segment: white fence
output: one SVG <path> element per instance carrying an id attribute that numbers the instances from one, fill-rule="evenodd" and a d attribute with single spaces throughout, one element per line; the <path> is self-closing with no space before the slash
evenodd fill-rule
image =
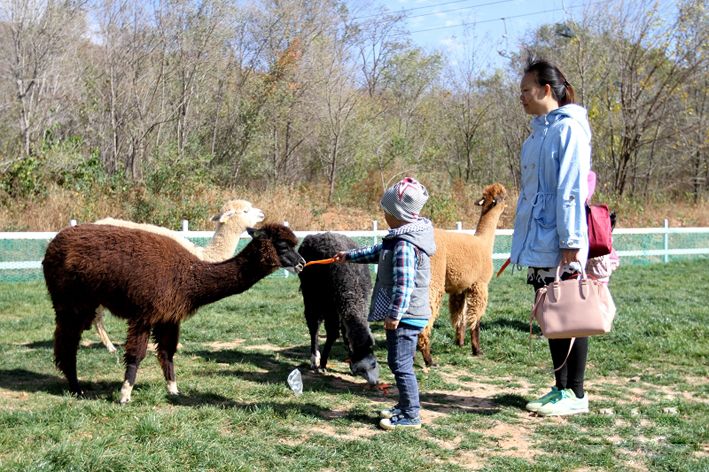
<path id="1" fill-rule="evenodd" d="M 650 228 L 615 228 L 614 233 L 614 239 L 615 243 L 621 242 L 634 236 L 647 236 L 661 238 L 661 242 L 653 242 L 652 247 L 632 247 L 632 243 L 614 244 L 620 257 L 647 258 L 661 257 L 664 262 L 668 262 L 671 256 L 709 255 L 709 228 L 705 227 L 677 228 L 669 226 L 666 219 L 664 227 Z M 38 240 L 49 242 L 57 232 L 0 232 L 0 249 L 4 248 L 3 241 Z M 10 260 L 0 252 L 0 270 L 35 269 L 41 269 L 41 256 L 34 255 L 33 260 Z M 388 232 L 378 229 L 374 220 L 372 229 L 359 231 L 333 231 L 358 239 L 375 243 Z M 191 239 L 195 238 L 208 239 L 213 236 L 213 231 L 189 231 L 187 221 L 183 221 L 182 228 L 179 234 Z M 672 235 L 686 235 L 693 239 L 690 243 L 671 244 Z M 509 229 L 498 229 L 495 237 L 503 237 L 509 241 L 513 231 Z M 498 260 L 506 260 L 509 256 L 509 250 L 493 252 L 493 259 Z M 310 234 L 316 234 L 323 231 L 293 231 L 300 240 Z M 462 229 L 462 223 L 457 223 L 455 231 L 474 235 L 475 231 Z M 248 234 L 244 233 L 241 238 L 249 238 Z"/>

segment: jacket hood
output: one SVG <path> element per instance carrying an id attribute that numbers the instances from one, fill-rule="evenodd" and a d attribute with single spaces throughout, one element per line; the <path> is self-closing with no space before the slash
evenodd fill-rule
<path id="1" fill-rule="evenodd" d="M 561 119 L 570 118 L 577 122 L 587 137 L 589 142 L 591 141 L 591 131 L 588 119 L 587 110 L 579 105 L 575 104 L 568 104 L 558 108 L 545 115 L 541 115 L 532 119 L 532 128 L 542 128 Z"/>
<path id="2" fill-rule="evenodd" d="M 436 249 L 432 222 L 426 218 L 420 218 L 419 220 L 396 229 L 390 230 L 384 239 L 397 237 L 407 241 L 415 245 L 430 257 L 435 253 Z"/>

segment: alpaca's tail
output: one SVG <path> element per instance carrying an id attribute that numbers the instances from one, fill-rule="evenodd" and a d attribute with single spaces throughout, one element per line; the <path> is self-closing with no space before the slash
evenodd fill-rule
<path id="1" fill-rule="evenodd" d="M 82 394 L 78 381 L 76 364 L 76 360 L 79 343 L 81 336 L 81 330 L 75 323 L 67 323 L 59 319 L 58 314 L 54 336 L 54 361 L 56 366 L 65 376 L 69 383 L 70 390 L 73 394 L 80 395 Z"/>

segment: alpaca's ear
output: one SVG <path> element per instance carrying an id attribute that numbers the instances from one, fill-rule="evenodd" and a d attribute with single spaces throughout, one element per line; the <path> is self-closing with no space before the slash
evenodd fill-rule
<path id="1" fill-rule="evenodd" d="M 221 223 L 225 223 L 225 222 L 236 214 L 235 210 L 231 209 L 230 209 L 220 215 L 217 215 L 218 221 Z"/>

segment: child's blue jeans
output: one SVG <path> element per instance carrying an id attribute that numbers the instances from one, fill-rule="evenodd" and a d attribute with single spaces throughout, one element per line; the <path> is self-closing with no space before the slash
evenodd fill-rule
<path id="1" fill-rule="evenodd" d="M 399 401 L 396 407 L 401 410 L 403 415 L 409 418 L 419 418 L 420 407 L 418 386 L 414 368 L 414 360 L 416 352 L 418 337 L 423 328 L 411 326 L 400 322 L 396 330 L 386 330 L 386 335 L 388 354 L 388 364 L 395 377 L 397 387 L 399 394 Z"/>

